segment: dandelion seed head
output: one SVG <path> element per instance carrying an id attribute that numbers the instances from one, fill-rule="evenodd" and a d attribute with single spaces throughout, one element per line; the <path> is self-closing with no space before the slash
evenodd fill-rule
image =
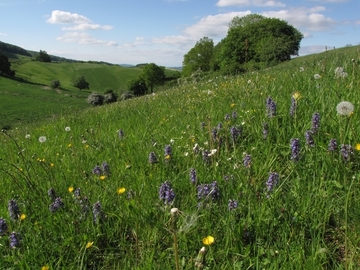
<path id="1" fill-rule="evenodd" d="M 336 107 L 337 113 L 340 115 L 348 116 L 352 114 L 354 110 L 354 106 L 351 102 L 347 101 L 343 101 L 339 103 L 338 103 Z"/>
<path id="2" fill-rule="evenodd" d="M 44 136 L 40 136 L 38 140 L 39 140 L 40 143 L 43 143 L 48 139 Z"/>

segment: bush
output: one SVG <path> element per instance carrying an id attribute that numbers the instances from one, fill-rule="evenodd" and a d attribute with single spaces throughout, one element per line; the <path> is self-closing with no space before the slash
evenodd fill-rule
<path id="1" fill-rule="evenodd" d="M 53 89 L 59 88 L 60 86 L 61 85 L 59 80 L 52 80 L 50 84 L 50 87 Z"/>
<path id="2" fill-rule="evenodd" d="M 105 91 L 104 98 L 104 102 L 107 104 L 109 104 L 117 101 L 118 96 L 117 95 L 112 89 L 108 89 Z"/>
<path id="3" fill-rule="evenodd" d="M 134 96 L 132 92 L 126 92 L 121 95 L 121 99 L 122 101 L 133 98 Z"/>
<path id="4" fill-rule="evenodd" d="M 87 103 L 92 104 L 90 105 L 96 106 L 103 105 L 104 101 L 104 96 L 99 93 L 95 92 L 94 92 L 90 94 L 87 99 Z"/>

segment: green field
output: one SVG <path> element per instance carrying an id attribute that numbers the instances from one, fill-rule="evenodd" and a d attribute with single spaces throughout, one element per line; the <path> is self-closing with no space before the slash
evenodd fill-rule
<path id="1" fill-rule="evenodd" d="M 233 76 L 210 75 L 187 80 L 165 91 L 75 113 L 67 113 L 41 124 L 22 126 L 0 133 L 0 233 L 1 267 L 5 269 L 249 269 L 359 269 L 360 265 L 360 129 L 359 120 L 360 58 L 359 47 L 350 47 L 298 58 L 271 68 Z M 32 92 L 49 93 L 40 86 L 33 85 Z M 17 86 L 6 81 L 10 90 Z"/>

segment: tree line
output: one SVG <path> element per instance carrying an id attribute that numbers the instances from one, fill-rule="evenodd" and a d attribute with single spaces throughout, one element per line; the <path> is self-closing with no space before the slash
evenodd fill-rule
<path id="1" fill-rule="evenodd" d="M 228 74 L 233 74 L 247 71 L 253 69 L 258 69 L 274 65 L 284 61 L 290 60 L 291 56 L 298 55 L 301 41 L 303 37 L 302 33 L 285 21 L 275 18 L 269 18 L 256 14 L 252 14 L 242 17 L 235 16 L 229 24 L 229 28 L 225 38 L 215 45 L 212 39 L 205 37 L 201 38 L 189 52 L 184 55 L 182 72 L 185 77 L 199 71 L 205 72 L 214 71 L 218 71 Z"/>

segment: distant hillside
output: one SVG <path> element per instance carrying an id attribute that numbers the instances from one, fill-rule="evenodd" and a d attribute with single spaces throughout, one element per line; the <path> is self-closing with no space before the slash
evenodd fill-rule
<path id="1" fill-rule="evenodd" d="M 6 43 L 0 41 L 0 51 L 1 51 L 10 58 L 18 58 L 15 56 L 16 54 L 20 55 L 27 56 L 31 57 L 31 54 L 26 50 L 22 48 L 21 47 Z"/>

